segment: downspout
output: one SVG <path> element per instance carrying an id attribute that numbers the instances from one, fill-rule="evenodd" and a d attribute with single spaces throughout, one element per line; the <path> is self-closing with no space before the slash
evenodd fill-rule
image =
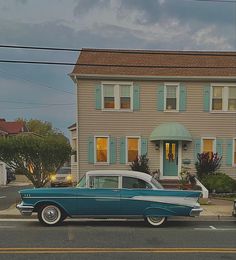
<path id="1" fill-rule="evenodd" d="M 79 151 L 79 139 L 80 141 L 79 136 L 79 99 L 78 101 L 79 97 L 78 95 L 79 91 L 79 87 L 78 82 L 76 76 L 74 76 L 74 80 L 76 89 L 76 96 L 77 104 L 76 109 L 77 107 L 76 120 L 76 138 L 77 136 L 76 144 L 76 148 L 77 154 L 76 152 L 77 160 L 77 171 L 76 175 L 77 183 L 79 182 L 80 178 L 80 168 L 79 157 L 80 159 L 79 153 L 80 149 Z"/>

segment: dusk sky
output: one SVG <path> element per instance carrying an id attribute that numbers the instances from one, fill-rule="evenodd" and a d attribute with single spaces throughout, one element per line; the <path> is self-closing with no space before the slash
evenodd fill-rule
<path id="1" fill-rule="evenodd" d="M 236 1 L 220 0 L 209 1 L 199 0 L 39 0 L 0 0 L 0 45 L 18 45 L 68 48 L 108 48 L 131 49 L 176 50 L 208 50 L 229 51 L 236 50 Z M 68 75 L 72 70 L 72 66 L 40 65 L 0 63 L 0 117 L 10 121 L 20 117 L 28 119 L 38 119 L 50 122 L 68 136 L 67 127 L 76 121 L 76 101 L 74 84 Z M 62 62 L 76 62 L 79 52 L 45 51 L 0 48 L 0 59 L 11 60 L 53 61 Z"/>

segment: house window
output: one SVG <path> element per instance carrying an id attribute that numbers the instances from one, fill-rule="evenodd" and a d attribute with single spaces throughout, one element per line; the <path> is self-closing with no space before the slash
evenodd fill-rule
<path id="1" fill-rule="evenodd" d="M 108 137 L 96 137 L 96 162 L 101 163 L 99 162 L 103 162 L 107 163 L 108 161 Z"/>
<path id="2" fill-rule="evenodd" d="M 236 111 L 236 87 L 229 87 L 228 90 L 229 90 L 228 93 L 229 91 L 228 100 L 228 110 L 231 111 Z"/>
<path id="3" fill-rule="evenodd" d="M 122 85 L 124 86 L 120 86 L 120 108 L 123 109 L 130 109 L 131 107 L 131 95 L 130 86 Z"/>
<path id="4" fill-rule="evenodd" d="M 166 95 L 165 102 L 165 110 L 168 111 L 178 110 L 178 94 L 177 96 L 178 90 L 178 85 L 165 85 L 165 91 Z"/>
<path id="5" fill-rule="evenodd" d="M 105 83 L 101 86 L 103 86 L 103 109 L 106 110 L 128 110 L 132 109 L 133 95 L 133 88 L 132 84 L 119 83 L 113 84 L 109 84 Z"/>
<path id="6" fill-rule="evenodd" d="M 127 162 L 131 162 L 135 160 L 140 154 L 140 138 L 138 137 L 127 137 Z"/>
<path id="7" fill-rule="evenodd" d="M 104 99 L 104 108 L 107 109 L 114 109 L 115 107 L 115 100 L 114 89 L 114 85 L 104 85 L 103 89 Z"/>
<path id="8" fill-rule="evenodd" d="M 213 85 L 212 88 L 211 111 L 227 111 L 236 112 L 236 86 L 227 86 Z"/>
<path id="9" fill-rule="evenodd" d="M 205 138 L 203 139 L 202 140 L 202 152 L 205 153 L 211 153 L 211 154 L 215 153 L 215 139 L 211 138 Z"/>
<path id="10" fill-rule="evenodd" d="M 212 110 L 222 110 L 223 106 L 223 87 L 221 86 L 217 86 L 219 87 L 213 87 L 213 91 L 212 104 Z"/>

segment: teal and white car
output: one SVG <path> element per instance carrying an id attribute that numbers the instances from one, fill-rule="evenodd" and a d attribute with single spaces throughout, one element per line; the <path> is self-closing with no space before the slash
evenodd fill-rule
<path id="1" fill-rule="evenodd" d="M 20 191 L 22 202 L 16 206 L 20 211 L 22 215 L 30 215 L 34 212 L 38 213 L 38 218 L 41 223 L 48 225 L 53 225 L 61 223 L 66 217 L 77 218 L 102 218 L 106 219 L 111 218 L 144 218 L 147 222 L 153 226 L 159 226 L 165 222 L 168 216 L 198 216 L 202 210 L 199 205 L 198 200 L 201 195 L 201 191 L 170 190 L 164 189 L 155 178 L 147 174 L 133 171 L 117 170 L 99 170 L 97 171 L 90 171 L 85 174 L 76 187 L 64 188 L 59 189 L 51 188 L 26 189 Z"/>

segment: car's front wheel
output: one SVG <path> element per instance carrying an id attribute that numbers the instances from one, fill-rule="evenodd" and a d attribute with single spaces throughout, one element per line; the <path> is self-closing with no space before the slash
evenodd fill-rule
<path id="1" fill-rule="evenodd" d="M 38 218 L 41 223 L 48 225 L 54 225 L 58 224 L 62 222 L 64 218 L 64 215 L 61 209 L 57 206 L 52 204 L 53 205 L 44 205 L 41 207 L 40 208 L 38 212 Z"/>
<path id="2" fill-rule="evenodd" d="M 167 218 L 165 217 L 151 216 L 147 216 L 146 218 L 146 222 L 151 225 L 157 227 L 162 225 L 166 222 Z"/>

